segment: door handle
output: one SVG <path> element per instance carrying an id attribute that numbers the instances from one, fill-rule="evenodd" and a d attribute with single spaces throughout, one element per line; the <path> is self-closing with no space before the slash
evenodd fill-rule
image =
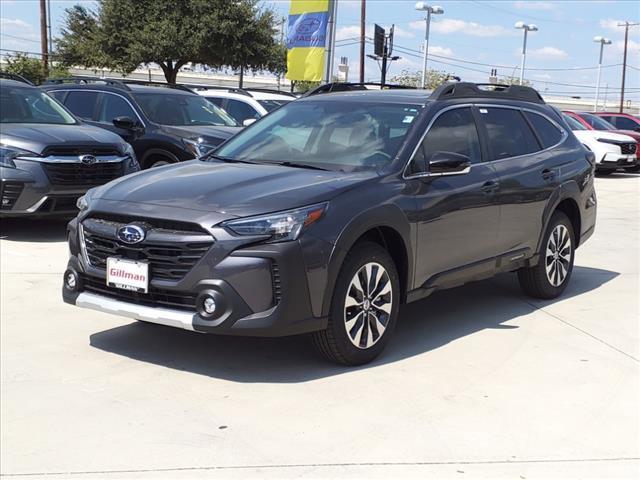
<path id="1" fill-rule="evenodd" d="M 481 191 L 486 194 L 491 194 L 495 192 L 498 188 L 500 184 L 496 181 L 491 180 L 484 183 L 481 188 Z"/>
<path id="2" fill-rule="evenodd" d="M 545 180 L 551 180 L 555 178 L 556 174 L 556 172 L 552 170 L 548 169 L 544 169 L 542 172 L 542 178 Z"/>

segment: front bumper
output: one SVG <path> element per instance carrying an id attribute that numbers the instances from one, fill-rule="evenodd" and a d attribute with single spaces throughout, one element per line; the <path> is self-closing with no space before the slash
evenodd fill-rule
<path id="1" fill-rule="evenodd" d="M 199 332 L 232 335 L 274 337 L 306 333 L 326 328 L 328 318 L 314 315 L 307 278 L 307 270 L 301 241 L 233 248 L 232 242 L 220 241 L 220 234 L 215 235 L 217 240 L 208 251 L 182 279 L 171 281 L 151 277 L 148 294 L 134 293 L 106 286 L 106 271 L 87 263 L 85 251 L 80 246 L 76 219 L 70 223 L 70 249 L 72 253 L 65 276 L 71 273 L 77 276 L 76 286 L 72 289 L 63 281 L 62 295 L 65 302 L 76 306 L 159 324 Z M 202 309 L 202 301 L 207 295 L 215 297 L 217 307 L 215 315 L 207 315 Z"/>
<path id="2" fill-rule="evenodd" d="M 606 153 L 599 163 L 597 163 L 596 167 L 598 170 L 613 169 L 626 168 L 633 167 L 637 165 L 637 158 L 635 154 Z"/>
<path id="3" fill-rule="evenodd" d="M 0 167 L 0 217 L 30 217 L 53 216 L 69 217 L 77 215 L 76 200 L 90 188 L 97 185 L 95 183 L 83 184 L 66 184 L 54 183 L 45 170 L 47 163 L 55 164 L 55 159 L 48 158 L 46 162 L 39 159 L 35 160 L 14 159 L 16 168 Z M 135 168 L 129 165 L 129 157 L 122 157 L 116 159 L 121 168 L 120 176 L 137 171 L 137 162 Z"/>

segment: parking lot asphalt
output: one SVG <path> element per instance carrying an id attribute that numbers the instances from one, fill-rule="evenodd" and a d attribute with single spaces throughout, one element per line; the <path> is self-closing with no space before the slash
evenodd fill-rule
<path id="1" fill-rule="evenodd" d="M 1 341 L 0 473 L 8 478 L 31 473 L 30 478 L 191 478 L 301 477 L 394 478 L 402 477 L 471 478 L 638 478 L 640 474 L 640 176 L 617 174 L 596 180 L 599 206 L 596 234 L 577 252 L 573 279 L 562 299 L 540 302 L 522 296 L 513 273 L 443 292 L 403 308 L 394 340 L 375 363 L 356 369 L 330 365 L 316 355 L 306 337 L 267 339 L 207 336 L 76 308 L 61 303 L 60 286 L 67 255 L 64 222 L 3 221 L 0 245 Z"/>

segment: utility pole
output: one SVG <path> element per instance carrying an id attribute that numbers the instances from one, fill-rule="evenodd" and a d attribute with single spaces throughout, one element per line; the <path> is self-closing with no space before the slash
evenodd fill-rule
<path id="1" fill-rule="evenodd" d="M 51 0 L 47 0 L 47 7 L 48 29 L 48 53 L 49 51 L 50 56 L 53 54 L 52 33 L 51 11 Z M 52 63 L 52 58 L 50 57 L 50 63 L 51 61 Z"/>
<path id="2" fill-rule="evenodd" d="M 324 79 L 323 83 L 330 83 L 332 80 L 333 67 L 335 48 L 334 42 L 335 42 L 336 19 L 337 13 L 337 0 L 328 0 L 328 18 L 325 43 L 325 58 Z"/>
<path id="3" fill-rule="evenodd" d="M 42 63 L 45 76 L 48 76 L 49 69 L 48 60 L 48 50 L 47 27 L 47 15 L 46 0 L 40 0 L 40 25 L 41 43 Z"/>
<path id="4" fill-rule="evenodd" d="M 365 45 L 366 7 L 366 0 L 361 0 L 361 7 L 360 30 L 360 64 L 359 79 L 360 83 L 364 83 L 365 79 Z"/>
<path id="5" fill-rule="evenodd" d="M 622 81 L 621 88 L 621 92 L 619 112 L 623 114 L 624 104 L 625 83 L 626 71 L 627 58 L 628 36 L 629 28 L 635 26 L 640 25 L 640 23 L 632 23 L 628 21 L 623 22 L 625 23 L 619 23 L 616 25 L 625 27 L 624 51 L 623 58 Z"/>

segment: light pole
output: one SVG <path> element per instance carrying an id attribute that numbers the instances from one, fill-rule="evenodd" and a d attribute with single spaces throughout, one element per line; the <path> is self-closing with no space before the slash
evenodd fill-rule
<path id="1" fill-rule="evenodd" d="M 594 112 L 598 110 L 599 93 L 601 77 L 601 68 L 603 57 L 603 53 L 604 45 L 609 45 L 613 42 L 609 39 L 601 36 L 597 36 L 593 38 L 593 41 L 600 44 L 599 63 L 598 61 L 597 79 Z"/>
<path id="2" fill-rule="evenodd" d="M 422 81 L 422 88 L 426 88 L 427 78 L 427 61 L 428 55 L 429 37 L 431 14 L 444 14 L 444 9 L 439 6 L 430 6 L 423 2 L 417 2 L 415 5 L 415 9 L 419 11 L 427 11 L 427 16 L 425 17 L 426 27 L 425 31 L 424 48 L 423 62 Z"/>
<path id="3" fill-rule="evenodd" d="M 517 21 L 514 26 L 517 29 L 523 29 L 524 35 L 522 53 L 521 69 L 520 74 L 520 85 L 523 85 L 526 54 L 527 36 L 529 31 L 537 31 L 538 27 L 533 24 L 526 24 L 521 21 Z"/>

